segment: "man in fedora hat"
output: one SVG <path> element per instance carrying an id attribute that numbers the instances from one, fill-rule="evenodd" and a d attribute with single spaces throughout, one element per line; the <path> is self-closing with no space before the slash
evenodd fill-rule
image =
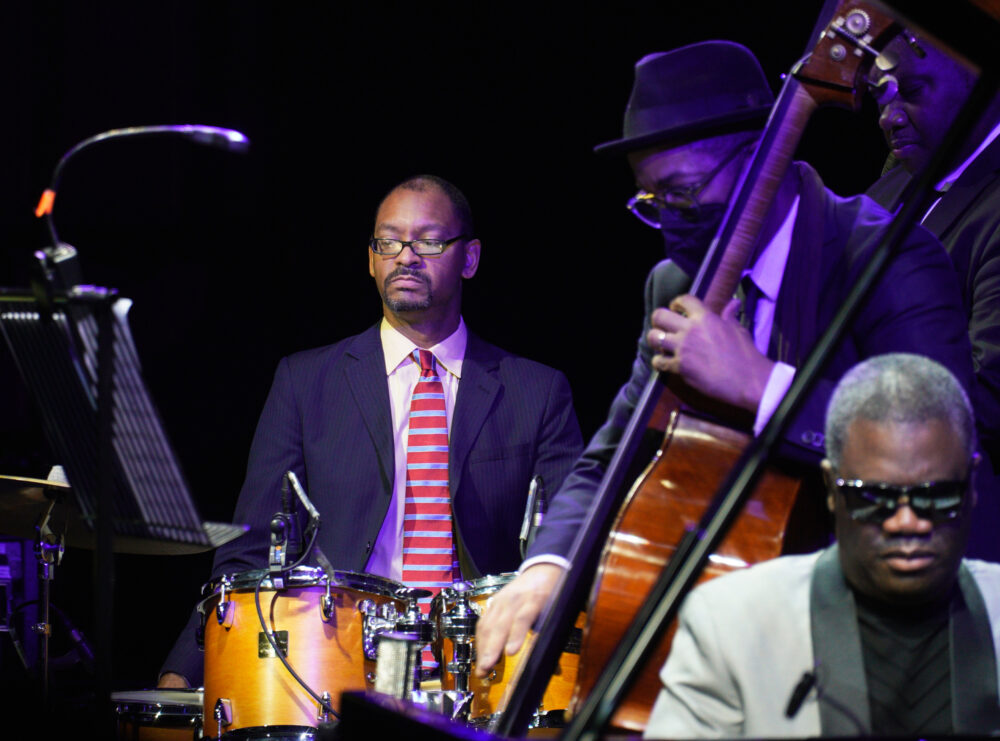
<path id="1" fill-rule="evenodd" d="M 477 672 L 486 672 L 503 652 L 516 652 L 557 585 L 575 537 L 653 367 L 677 375 L 695 392 L 746 412 L 756 433 L 766 424 L 800 365 L 843 301 L 890 220 L 889 214 L 866 197 L 840 198 L 825 188 L 813 168 L 798 161 L 786 172 L 768 212 L 744 279 L 746 305 L 734 299 L 719 317 L 686 292 L 765 124 L 774 98 L 758 62 L 748 48 L 726 41 L 710 41 L 644 57 L 637 63 L 633 90 L 625 114 L 623 138 L 596 147 L 596 152 L 626 154 L 640 190 L 628 204 L 636 216 L 663 235 L 668 258 L 653 268 L 646 285 L 646 314 L 631 377 L 616 396 L 609 415 L 555 496 L 516 579 L 495 597 L 477 629 Z M 971 377 L 971 363 L 957 283 L 942 247 L 925 230 L 912 232 L 886 269 L 786 432 L 777 454 L 814 472 L 823 452 L 824 410 L 837 379 L 858 361 L 883 352 L 923 353 L 945 365 L 966 385 Z M 750 328 L 736 318 L 742 308 Z"/>

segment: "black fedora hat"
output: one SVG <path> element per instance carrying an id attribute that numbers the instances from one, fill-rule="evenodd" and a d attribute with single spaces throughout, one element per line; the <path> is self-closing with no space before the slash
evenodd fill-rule
<path id="1" fill-rule="evenodd" d="M 634 84 L 625 113 L 622 138 L 598 145 L 593 150 L 600 153 L 627 152 L 670 141 L 680 142 L 745 129 L 762 128 L 775 98 L 759 63 L 749 49 L 734 42 L 715 40 L 697 43 L 670 51 L 647 55 L 636 63 Z"/>

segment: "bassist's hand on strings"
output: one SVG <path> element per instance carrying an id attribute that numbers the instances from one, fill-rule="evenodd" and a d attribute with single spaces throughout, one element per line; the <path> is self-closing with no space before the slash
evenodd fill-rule
<path id="1" fill-rule="evenodd" d="M 511 656 L 518 651 L 524 642 L 528 632 L 540 615 L 563 575 L 563 567 L 550 563 L 537 563 L 524 571 L 489 600 L 487 608 L 477 623 L 476 634 L 476 675 L 484 678 L 501 658 L 502 651 Z"/>
<path id="2" fill-rule="evenodd" d="M 712 398 L 752 412 L 756 411 L 775 363 L 758 351 L 750 334 L 737 320 L 739 302 L 734 299 L 724 309 L 721 316 L 710 311 L 701 300 L 691 295 L 683 295 L 674 299 L 668 309 L 659 308 L 652 314 L 652 327 L 645 338 L 655 353 L 651 363 L 657 370 L 676 374 L 690 387 Z"/>

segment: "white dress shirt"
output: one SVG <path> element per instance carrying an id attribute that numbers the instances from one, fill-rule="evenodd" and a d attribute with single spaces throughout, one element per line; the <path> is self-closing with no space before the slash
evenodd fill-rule
<path id="1" fill-rule="evenodd" d="M 757 303 L 754 320 L 754 344 L 762 354 L 767 355 L 774 319 L 775 309 L 790 249 L 800 196 L 796 196 L 780 227 L 757 259 L 749 274 L 762 294 Z M 765 388 L 755 416 L 754 435 L 759 434 L 770 418 L 794 379 L 795 367 L 776 361 Z"/>
<path id="2" fill-rule="evenodd" d="M 390 399 L 394 445 L 395 476 L 390 504 L 366 567 L 366 572 L 400 581 L 402 576 L 403 527 L 406 472 L 406 455 L 411 395 L 420 375 L 420 365 L 412 360 L 412 352 L 418 347 L 383 318 L 380 328 L 380 335 L 383 351 Z M 428 349 L 433 353 L 444 390 L 448 428 L 450 432 L 457 393 L 468 337 L 466 325 L 460 317 L 459 325 L 454 333 L 440 343 Z"/>

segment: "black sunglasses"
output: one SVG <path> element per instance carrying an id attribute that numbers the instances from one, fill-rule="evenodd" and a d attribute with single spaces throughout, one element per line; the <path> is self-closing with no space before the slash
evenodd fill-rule
<path id="1" fill-rule="evenodd" d="M 847 511 L 854 520 L 879 524 L 890 518 L 903 505 L 909 506 L 919 518 L 939 523 L 958 517 L 969 488 L 969 479 L 936 481 L 910 485 L 897 485 L 853 479 L 849 480 L 838 478 L 833 483 L 834 488 L 843 495 Z"/>

